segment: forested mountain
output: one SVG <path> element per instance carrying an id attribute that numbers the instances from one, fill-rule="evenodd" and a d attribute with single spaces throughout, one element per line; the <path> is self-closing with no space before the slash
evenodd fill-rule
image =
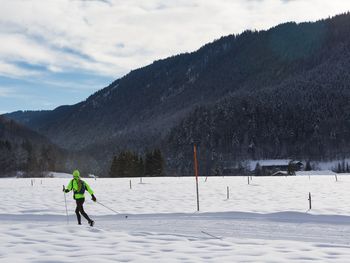
<path id="1" fill-rule="evenodd" d="M 195 141 L 200 144 L 201 159 L 206 173 L 212 173 L 213 169 L 221 168 L 246 159 L 263 158 L 286 158 L 322 159 L 349 156 L 350 122 L 350 81 L 350 14 L 345 14 L 313 23 L 286 23 L 264 31 L 246 31 L 239 35 L 227 36 L 204 46 L 195 52 L 171 57 L 133 71 L 76 105 L 59 107 L 53 111 L 33 115 L 26 113 L 25 123 L 21 113 L 7 115 L 27 125 L 46 136 L 59 145 L 68 149 L 81 150 L 92 155 L 107 172 L 113 155 L 123 150 L 142 152 L 149 148 L 161 147 L 165 155 L 167 170 L 186 174 L 191 168 L 191 144 Z"/>
<path id="2" fill-rule="evenodd" d="M 53 171 L 70 172 L 77 168 L 81 170 L 83 176 L 87 176 L 87 174 L 92 172 L 101 171 L 102 167 L 96 162 L 94 158 L 83 152 L 66 150 L 57 146 L 45 137 L 14 121 L 3 116 L 0 116 L 0 177 L 3 176 L 15 175 L 19 172 L 21 172 L 21 176 L 35 176 L 35 177 L 43 175 L 42 172 Z"/>
<path id="3" fill-rule="evenodd" d="M 0 115 L 0 175 L 8 175 L 14 172 L 19 171 L 29 174 L 35 173 L 37 176 L 40 171 L 46 171 L 58 169 L 62 162 L 63 152 L 50 142 L 46 138 L 27 128 L 16 123 L 12 120 L 7 119 Z"/>

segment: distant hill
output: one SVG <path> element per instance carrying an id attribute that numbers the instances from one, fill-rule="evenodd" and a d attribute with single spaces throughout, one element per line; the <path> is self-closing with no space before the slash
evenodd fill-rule
<path id="1" fill-rule="evenodd" d="M 0 115 L 0 175 L 9 175 L 17 171 L 21 171 L 28 174 L 38 175 L 40 171 L 54 170 L 58 167 L 61 156 L 61 151 L 46 138 L 27 128 L 16 123 L 12 120 L 7 119 Z"/>
<path id="2" fill-rule="evenodd" d="M 195 52 L 176 56 L 155 62 L 150 65 L 133 71 L 92 95 L 87 100 L 72 106 L 63 106 L 51 111 L 38 113 L 18 112 L 6 115 L 27 125 L 66 149 L 81 150 L 94 156 L 98 163 L 107 169 L 113 154 L 123 149 L 129 149 L 141 152 L 148 148 L 161 147 L 165 154 L 169 171 L 182 174 L 191 171 L 191 144 L 195 141 L 199 143 L 204 172 L 211 173 L 229 166 L 236 165 L 247 159 L 266 158 L 287 158 L 322 159 L 348 156 L 350 152 L 350 14 L 345 14 L 313 23 L 285 23 L 265 31 L 246 31 L 239 35 L 227 36 L 206 45 Z"/>
<path id="3" fill-rule="evenodd" d="M 51 111 L 44 110 L 42 111 L 16 111 L 9 114 L 8 116 L 11 116 L 11 119 L 13 119 L 17 122 L 27 126 L 33 126 L 33 121 L 35 120 L 39 120 L 41 116 L 45 116 L 47 114 L 51 112 Z"/>
<path id="4" fill-rule="evenodd" d="M 0 116 L 0 176 L 6 176 L 15 175 L 19 170 L 23 176 L 41 176 L 42 172 L 49 171 L 60 171 L 69 173 L 75 169 L 79 168 L 83 176 L 87 176 L 89 172 L 99 171 L 102 169 L 95 160 L 83 152 L 75 151 L 65 150 L 52 143 L 50 140 L 34 131 L 3 116 Z"/>

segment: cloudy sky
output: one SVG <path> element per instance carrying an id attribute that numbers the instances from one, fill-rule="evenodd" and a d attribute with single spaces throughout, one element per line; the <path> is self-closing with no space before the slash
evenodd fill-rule
<path id="1" fill-rule="evenodd" d="M 89 95 L 132 70 L 150 63 L 158 59 L 184 52 L 194 51 L 204 44 L 225 35 L 242 32 L 246 29 L 267 29 L 282 22 L 293 21 L 313 21 L 345 12 L 350 10 L 350 0 L 138 0 L 0 0 L 0 113 L 18 110 L 36 109 L 51 109 L 64 104 L 73 104 L 85 99 Z"/>

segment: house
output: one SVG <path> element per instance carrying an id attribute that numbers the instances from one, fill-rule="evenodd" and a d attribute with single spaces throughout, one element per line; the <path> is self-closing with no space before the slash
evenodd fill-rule
<path id="1" fill-rule="evenodd" d="M 295 171 L 299 171 L 303 169 L 304 166 L 302 162 L 294 160 L 288 159 L 277 159 L 275 160 L 264 160 L 254 161 L 254 163 L 250 164 L 251 169 L 253 164 L 254 168 L 252 170 L 255 174 L 256 176 L 283 175 L 294 175 Z M 255 162 L 255 166 L 254 165 Z"/>

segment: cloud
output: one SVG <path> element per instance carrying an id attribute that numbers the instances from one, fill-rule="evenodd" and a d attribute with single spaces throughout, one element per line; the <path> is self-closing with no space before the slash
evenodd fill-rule
<path id="1" fill-rule="evenodd" d="M 14 77 L 24 77 L 42 73 L 46 71 L 53 73 L 81 71 L 117 78 L 131 70 L 148 64 L 155 60 L 176 54 L 195 50 L 204 44 L 225 35 L 242 32 L 246 29 L 266 29 L 279 23 L 293 20 L 298 22 L 314 20 L 350 10 L 350 1 L 336 0 L 238 0 L 234 1 L 228 0 L 146 0 L 54 0 L 50 1 L 32 0 L 2 0 L 0 12 L 0 61 L 4 62 L 0 67 L 0 74 L 7 74 Z M 46 70 L 30 70 L 23 68 L 18 64 L 22 62 L 43 68 Z"/>
<path id="2" fill-rule="evenodd" d="M 0 61 L 0 76 L 16 77 L 17 78 L 34 76 L 39 75 L 39 73 L 33 70 L 27 70 L 20 67 L 15 64 L 8 63 L 3 61 Z"/>
<path id="3" fill-rule="evenodd" d="M 0 17 L 0 106 L 0 110 L 37 109 L 47 109 L 64 104 L 71 104 L 81 101 L 92 93 L 133 69 L 149 64 L 156 60 L 181 53 L 194 51 L 205 44 L 228 34 L 236 34 L 248 29 L 267 29 L 280 23 L 290 21 L 312 21 L 345 12 L 350 10 L 350 2 L 342 0 L 177 0 L 54 0 L 47 1 L 36 0 L 1 0 Z"/>
<path id="4" fill-rule="evenodd" d="M 33 96 L 29 94 L 24 94 L 18 91 L 19 90 L 13 87 L 0 87 L 0 98 L 10 99 L 33 99 Z"/>
<path id="5" fill-rule="evenodd" d="M 11 95 L 12 91 L 11 89 L 0 87 L 0 97 L 9 97 Z"/>

